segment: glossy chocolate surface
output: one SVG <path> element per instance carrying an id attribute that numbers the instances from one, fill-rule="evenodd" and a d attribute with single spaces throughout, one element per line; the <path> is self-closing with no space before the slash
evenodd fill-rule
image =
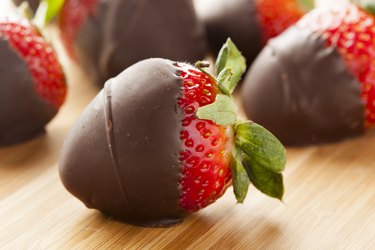
<path id="1" fill-rule="evenodd" d="M 242 95 L 244 109 L 249 119 L 263 125 L 276 135 L 286 145 L 298 145 L 331 142 L 360 134 L 364 131 L 364 105 L 360 97 L 360 84 L 348 70 L 343 60 L 334 47 L 326 48 L 324 40 L 312 34 L 297 27 L 293 27 L 277 38 L 270 41 L 255 62 L 245 78 Z"/>
<path id="2" fill-rule="evenodd" d="M 198 17 L 205 25 L 210 47 L 215 56 L 217 55 L 220 49 L 229 36 L 231 38 L 246 58 L 247 60 L 247 64 L 250 65 L 259 53 L 263 46 L 261 29 L 258 21 L 254 2 L 250 0 L 201 0 L 196 5 Z"/>
<path id="3" fill-rule="evenodd" d="M 41 0 L 13 0 L 13 1 L 17 6 L 21 4 L 23 2 L 28 2 L 30 6 L 33 11 L 36 11 L 39 5 L 40 1 Z"/>
<path id="4" fill-rule="evenodd" d="M 184 213 L 179 207 L 181 169 L 179 158 L 182 147 L 179 137 L 182 129 L 181 121 L 184 113 L 178 108 L 177 99 L 181 95 L 183 79 L 177 75 L 178 69 L 171 61 L 163 59 L 148 59 L 140 62 L 130 67 L 118 76 L 107 81 L 104 88 L 89 105 L 77 121 L 69 133 L 64 144 L 59 168 L 62 181 L 66 188 L 90 208 L 95 208 L 108 215 L 131 224 L 146 226 L 167 226 L 181 222 Z"/>
<path id="5" fill-rule="evenodd" d="M 26 64 L 14 50 L 10 46 L 7 41 L 0 38 L 0 53 L 1 57 L 0 70 L 0 147 L 14 144 L 31 139 L 44 132 L 44 127 L 56 114 L 57 110 L 45 101 L 35 92 L 33 80 Z"/>
<path id="6" fill-rule="evenodd" d="M 141 60 L 155 57 L 166 58 L 177 61 L 185 61 L 193 63 L 204 58 L 206 50 L 203 27 L 197 20 L 191 0 L 100 0 L 95 15 L 90 15 L 80 30 L 75 42 L 75 50 L 79 64 L 83 66 L 93 82 L 102 87 L 107 79 L 115 76 L 131 65 Z"/>

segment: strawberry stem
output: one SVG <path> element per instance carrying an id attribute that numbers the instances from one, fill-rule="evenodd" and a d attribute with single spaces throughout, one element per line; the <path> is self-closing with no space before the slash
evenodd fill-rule
<path id="1" fill-rule="evenodd" d="M 209 68 L 210 66 L 210 62 L 206 61 L 199 61 L 195 63 L 195 66 L 200 69 L 201 68 Z"/>

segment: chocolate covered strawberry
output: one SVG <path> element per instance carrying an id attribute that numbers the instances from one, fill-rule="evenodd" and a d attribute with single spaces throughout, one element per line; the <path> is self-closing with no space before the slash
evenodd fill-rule
<path id="1" fill-rule="evenodd" d="M 309 9 L 313 8 L 313 1 L 309 0 L 208 0 L 197 1 L 196 7 L 199 17 L 205 25 L 210 46 L 215 54 L 228 37 L 232 38 L 242 52 L 250 64 L 256 57 L 268 40 L 280 34 L 286 29 L 300 19 Z"/>
<path id="2" fill-rule="evenodd" d="M 191 0 L 161 0 L 157 1 L 151 0 L 140 1 L 136 0 L 66 0 L 59 14 L 59 25 L 63 42 L 69 53 L 84 69 L 94 83 L 100 86 L 108 79 L 115 76 L 131 65 L 141 60 L 154 57 L 160 57 L 169 58 L 173 60 L 194 62 L 205 56 L 205 43 L 202 25 L 197 21 Z"/>
<path id="3" fill-rule="evenodd" d="M 265 126 L 278 136 L 285 144 L 304 144 L 334 141 L 363 133 L 365 127 L 372 126 L 375 122 L 375 102 L 374 73 L 375 47 L 373 42 L 375 38 L 375 20 L 373 16 L 354 4 L 344 4 L 331 7 L 316 9 L 305 16 L 292 28 L 276 39 L 270 42 L 256 61 L 245 81 L 244 91 L 242 95 L 246 112 L 249 118 Z"/>
<path id="4" fill-rule="evenodd" d="M 67 91 L 64 74 L 53 49 L 49 43 L 43 38 L 38 30 L 28 20 L 19 18 L 5 18 L 0 21 L 0 77 L 2 80 L 0 86 L 0 146 L 9 145 L 30 139 L 43 132 L 46 124 L 53 118 L 64 101 Z"/>
<path id="5" fill-rule="evenodd" d="M 233 185 L 236 198 L 241 204 L 244 200 L 250 183 L 269 196 L 281 199 L 284 191 L 281 172 L 285 164 L 285 150 L 276 138 L 262 127 L 250 121 L 240 121 L 231 94 L 245 69 L 244 59 L 229 39 L 220 54 L 217 66 L 218 77 L 211 76 L 202 69 L 206 63 L 197 63 L 197 67 L 164 59 L 150 59 L 142 61 L 130 67 L 116 77 L 106 82 L 105 87 L 91 103 L 77 121 L 66 139 L 60 161 L 60 176 L 66 188 L 89 207 L 98 209 L 102 212 L 128 223 L 146 226 L 166 226 L 179 223 L 186 214 L 197 211 L 212 203 L 223 195 L 228 186 Z"/>

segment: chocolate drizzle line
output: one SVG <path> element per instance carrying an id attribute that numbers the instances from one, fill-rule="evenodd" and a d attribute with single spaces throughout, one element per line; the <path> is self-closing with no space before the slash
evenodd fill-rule
<path id="1" fill-rule="evenodd" d="M 133 211 L 131 207 L 128 199 L 126 193 L 126 189 L 124 186 L 119 173 L 119 167 L 115 144 L 114 140 L 113 125 L 112 99 L 111 86 L 111 79 L 105 83 L 103 94 L 104 96 L 104 114 L 106 125 L 107 144 L 110 153 L 110 157 L 112 162 L 112 166 L 114 171 L 118 186 L 119 186 L 123 199 L 125 204 L 131 213 Z"/>

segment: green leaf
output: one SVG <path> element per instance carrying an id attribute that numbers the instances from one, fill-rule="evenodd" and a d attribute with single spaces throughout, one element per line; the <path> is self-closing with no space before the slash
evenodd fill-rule
<path id="1" fill-rule="evenodd" d="M 238 149 L 235 145 L 234 150 L 232 162 L 232 175 L 233 189 L 238 203 L 243 203 L 247 195 L 248 189 L 250 182 L 248 175 L 243 165 L 242 164 L 242 160 L 241 151 L 242 150 Z"/>
<path id="2" fill-rule="evenodd" d="M 236 124 L 235 129 L 235 142 L 237 146 L 239 146 L 246 155 L 251 158 L 253 162 L 256 162 L 256 164 L 268 169 L 273 172 L 279 173 L 283 171 L 285 167 L 286 161 L 286 152 L 284 147 L 276 137 L 271 133 L 267 130 L 261 126 L 250 121 L 247 121 Z"/>
<path id="3" fill-rule="evenodd" d="M 39 28 L 43 27 L 55 17 L 59 14 L 60 11 L 63 6 L 65 0 L 42 0 L 36 12 L 35 19 L 34 17 L 34 22 Z"/>
<path id="4" fill-rule="evenodd" d="M 222 70 L 217 78 L 217 80 L 219 88 L 223 94 L 230 96 L 231 96 L 232 93 L 235 86 L 232 86 L 233 82 L 231 81 L 233 74 L 231 68 L 224 68 L 226 69 Z"/>
<path id="5" fill-rule="evenodd" d="M 218 76 L 226 68 L 231 68 L 233 76 L 231 78 L 231 82 L 228 86 L 228 90 L 232 93 L 237 84 L 240 80 L 242 76 L 246 69 L 246 60 L 229 37 L 226 42 L 221 49 L 218 56 L 216 63 L 216 69 Z"/>
<path id="6" fill-rule="evenodd" d="M 64 0 L 44 0 L 42 1 L 47 2 L 48 7 L 47 10 L 45 19 L 46 17 L 46 22 L 50 22 L 54 17 L 58 15 L 60 11 L 63 6 L 64 2 Z"/>
<path id="7" fill-rule="evenodd" d="M 232 98 L 226 95 L 218 94 L 214 103 L 204 106 L 199 108 L 196 114 L 199 119 L 203 119 L 210 120 L 214 122 L 219 125 L 226 126 L 233 125 L 237 120 L 237 108 Z"/>
<path id="8" fill-rule="evenodd" d="M 373 15 L 375 15 L 375 1 L 373 0 L 352 0 L 352 2 L 353 2 L 359 6 L 367 12 Z"/>
<path id="9" fill-rule="evenodd" d="M 307 11 L 309 11 L 313 9 L 314 9 L 315 5 L 315 0 L 298 0 L 298 2 L 303 9 Z"/>
<path id="10" fill-rule="evenodd" d="M 253 185 L 259 190 L 268 196 L 282 200 L 284 192 L 283 176 L 279 173 L 276 173 L 270 170 L 265 168 L 261 165 L 260 165 L 258 161 L 247 156 L 245 156 L 243 162 L 243 166 L 244 166 L 249 177 Z"/>

